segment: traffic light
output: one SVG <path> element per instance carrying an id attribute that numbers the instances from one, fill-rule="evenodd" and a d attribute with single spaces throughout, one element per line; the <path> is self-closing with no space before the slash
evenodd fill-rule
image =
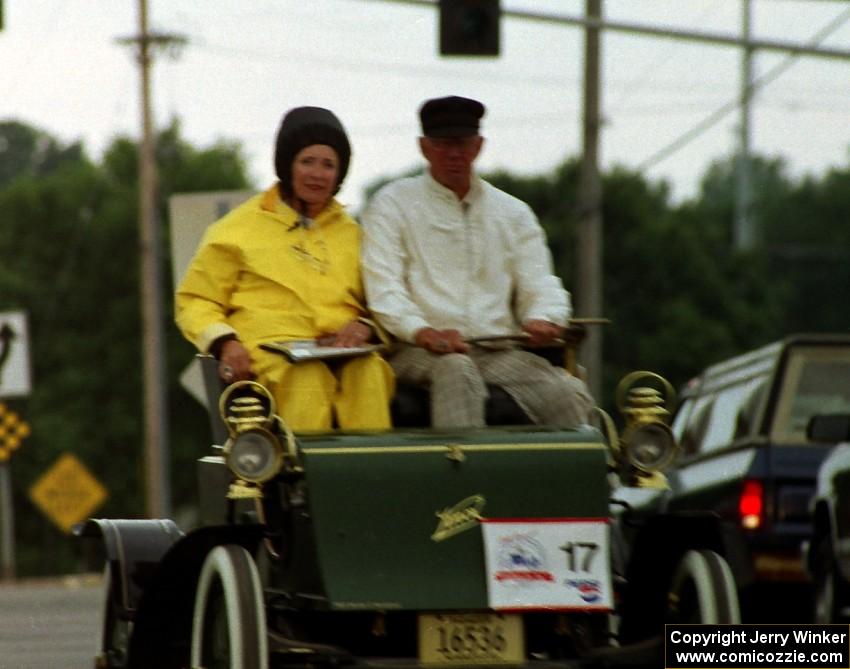
<path id="1" fill-rule="evenodd" d="M 500 0 L 440 0 L 439 6 L 440 16 L 440 55 L 475 56 L 498 56 L 500 48 L 500 21 L 501 15 Z"/>

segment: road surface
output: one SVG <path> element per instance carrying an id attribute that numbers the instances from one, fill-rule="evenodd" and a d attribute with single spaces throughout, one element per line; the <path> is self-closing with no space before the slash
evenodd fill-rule
<path id="1" fill-rule="evenodd" d="M 0 669 L 92 669 L 94 657 L 98 649 L 102 594 L 99 576 L 91 575 L 42 580 L 22 580 L 12 584 L 0 583 Z"/>

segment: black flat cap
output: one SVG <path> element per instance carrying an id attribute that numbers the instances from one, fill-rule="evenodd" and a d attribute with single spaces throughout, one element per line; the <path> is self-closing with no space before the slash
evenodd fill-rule
<path id="1" fill-rule="evenodd" d="M 474 100 L 457 96 L 450 96 L 441 98 L 431 99 L 423 104 L 419 112 L 423 135 L 429 137 L 461 137 L 478 135 L 479 130 L 479 122 L 485 112 L 484 104 Z"/>

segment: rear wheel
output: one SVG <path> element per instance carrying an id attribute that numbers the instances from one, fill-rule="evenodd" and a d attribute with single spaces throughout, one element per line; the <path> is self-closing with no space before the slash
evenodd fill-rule
<path id="1" fill-rule="evenodd" d="M 736 587 L 730 568 L 724 558 L 711 550 L 689 550 L 684 554 L 675 571 L 668 594 L 668 623 L 729 624 L 740 623 L 740 613 Z"/>
<path id="2" fill-rule="evenodd" d="M 191 666 L 207 669 L 268 669 L 268 652 L 265 610 L 259 576 L 252 556 L 241 546 L 225 545 L 213 548 L 204 562 L 199 579 L 194 608 L 191 653 Z"/>

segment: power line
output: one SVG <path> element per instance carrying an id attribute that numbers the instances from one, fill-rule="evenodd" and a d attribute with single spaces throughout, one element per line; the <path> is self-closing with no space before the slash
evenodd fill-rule
<path id="1" fill-rule="evenodd" d="M 735 99 L 725 104 L 710 114 L 696 125 L 681 135 L 675 140 L 640 163 L 636 168 L 640 171 L 644 171 L 658 164 L 695 139 L 741 105 L 741 99 Z M 798 51 L 790 54 L 779 64 L 754 81 L 748 90 L 748 97 L 773 81 L 790 68 L 799 58 L 803 53 Z M 847 9 L 814 35 L 806 45 L 815 47 L 850 18 L 850 9 Z"/>
<path id="2" fill-rule="evenodd" d="M 297 58 L 299 63 L 326 68 L 334 73 L 344 70 L 356 72 L 365 72 L 383 77 L 390 73 L 403 76 L 424 77 L 430 76 L 445 77 L 448 72 L 444 66 L 430 66 L 415 64 L 404 64 L 397 61 L 363 60 L 340 62 L 339 58 L 322 58 L 310 53 L 293 50 L 271 54 L 267 51 L 257 51 L 249 49 L 238 49 L 211 44 L 200 37 L 192 37 L 193 48 L 229 58 L 238 58 L 241 63 L 248 57 L 262 63 L 284 62 L 288 59 Z M 510 82 L 527 85 L 541 85 L 562 87 L 570 82 L 566 77 L 546 76 L 531 76 L 522 73 L 489 75 L 481 73 L 481 64 L 462 66 L 451 70 L 452 77 L 456 79 L 501 83 Z"/>
<path id="3" fill-rule="evenodd" d="M 669 48 L 657 51 L 653 60 L 647 67 L 643 68 L 636 79 L 630 85 L 623 89 L 616 101 L 611 105 L 612 109 L 623 106 L 626 101 L 635 95 L 639 88 L 644 87 L 649 81 L 653 81 L 653 88 L 655 88 L 655 79 L 658 72 L 665 66 L 670 64 L 674 60 L 669 56 L 673 46 L 671 44 Z M 703 11 L 695 19 L 696 25 L 702 25 L 710 15 L 716 13 L 719 5 L 713 4 Z"/>
<path id="4" fill-rule="evenodd" d="M 661 27 L 616 20 L 578 16 L 563 15 L 534 11 L 503 9 L 501 14 L 505 17 L 588 28 L 673 39 L 770 51 L 790 52 L 796 54 L 832 58 L 850 58 L 850 51 L 842 49 L 770 39 L 752 39 L 718 33 L 686 30 L 668 27 Z M 425 7 L 437 8 L 438 4 L 433 0 L 381 0 L 387 2 Z"/>

